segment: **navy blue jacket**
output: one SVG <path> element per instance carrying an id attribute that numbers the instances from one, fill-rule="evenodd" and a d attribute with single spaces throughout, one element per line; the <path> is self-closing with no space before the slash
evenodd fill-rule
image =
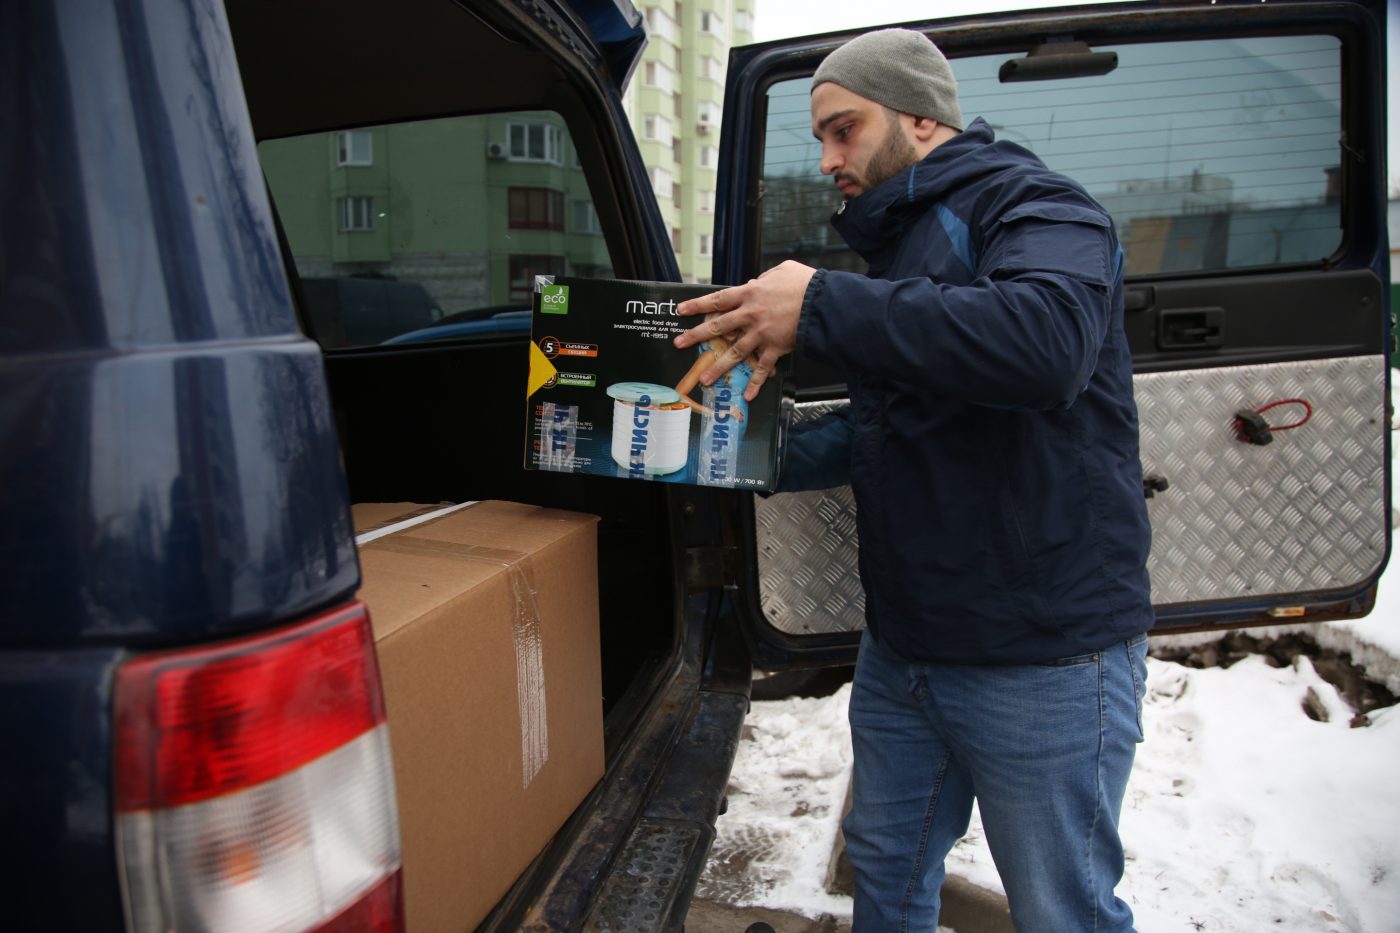
<path id="1" fill-rule="evenodd" d="M 781 491 L 820 488 L 850 481 L 855 493 L 867 624 L 879 641 L 909 659 L 964 663 L 1017 663 L 1053 660 L 1086 653 L 1146 631 L 1153 623 L 1146 563 L 1151 538 L 1143 492 L 1130 356 L 1123 328 L 1122 255 L 1110 217 L 1076 182 L 1050 171 L 1030 151 L 998 140 L 981 119 L 908 170 L 845 203 L 832 222 L 840 234 L 870 265 L 869 275 L 819 270 L 806 290 L 798 332 L 798 352 L 846 371 L 852 404 L 844 413 L 799 426 L 792 433 Z"/>

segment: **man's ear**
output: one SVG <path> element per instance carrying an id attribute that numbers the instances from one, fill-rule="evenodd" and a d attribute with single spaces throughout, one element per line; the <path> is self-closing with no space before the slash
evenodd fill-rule
<path id="1" fill-rule="evenodd" d="M 939 123 L 933 119 L 919 116 L 912 116 L 912 132 L 916 143 L 925 143 L 931 140 L 937 130 Z"/>

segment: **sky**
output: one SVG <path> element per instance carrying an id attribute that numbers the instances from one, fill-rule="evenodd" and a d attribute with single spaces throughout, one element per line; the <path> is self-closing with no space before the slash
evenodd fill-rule
<path id="1" fill-rule="evenodd" d="M 1040 7 L 1082 5 L 1091 0 L 1058 0 L 1052 3 L 1033 0 L 1014 0 L 1010 3 L 994 0 L 828 0 L 754 0 L 755 41 L 762 41 L 851 28 L 899 23 L 934 17 L 947 17 L 999 11 L 1021 10 Z M 1387 21 L 1387 59 L 1391 64 L 1386 75 L 1389 126 L 1400 126 L 1400 79 L 1393 63 L 1400 47 L 1400 2 L 1390 0 Z M 1388 160 L 1391 191 L 1400 190 L 1400 153 L 1393 142 Z"/>

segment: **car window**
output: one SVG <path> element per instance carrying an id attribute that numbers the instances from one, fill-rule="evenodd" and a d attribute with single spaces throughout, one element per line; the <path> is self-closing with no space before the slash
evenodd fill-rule
<path id="1" fill-rule="evenodd" d="M 1111 212 L 1126 252 L 1128 275 L 1175 274 L 1322 262 L 1341 245 L 1340 155 L 1341 108 L 1340 41 L 1319 35 L 1197 41 L 1095 47 L 1118 54 L 1119 67 L 1103 77 L 1002 84 L 997 75 L 1008 54 L 955 59 L 964 119 L 985 118 L 1000 138 L 1022 145 L 1079 182 Z M 864 264 L 849 252 L 827 222 L 839 198 L 831 180 L 818 173 L 819 148 L 810 133 L 809 78 L 778 82 L 769 91 L 763 170 L 762 266 L 790 258 L 825 267 L 864 270 Z"/>
<path id="2" fill-rule="evenodd" d="M 531 286 L 538 273 L 611 277 L 611 259 L 585 175 L 562 117 L 554 112 L 534 111 L 450 118 L 353 129 L 265 141 L 259 145 L 260 158 L 295 262 L 310 332 L 326 350 L 379 345 L 401 345 L 478 336 L 528 335 Z"/>

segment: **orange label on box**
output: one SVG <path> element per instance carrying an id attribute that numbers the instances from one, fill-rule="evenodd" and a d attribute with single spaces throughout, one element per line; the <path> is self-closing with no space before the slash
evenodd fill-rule
<path id="1" fill-rule="evenodd" d="M 559 345 L 558 355 L 563 356 L 596 358 L 598 355 L 598 345 L 585 343 L 563 343 Z"/>

